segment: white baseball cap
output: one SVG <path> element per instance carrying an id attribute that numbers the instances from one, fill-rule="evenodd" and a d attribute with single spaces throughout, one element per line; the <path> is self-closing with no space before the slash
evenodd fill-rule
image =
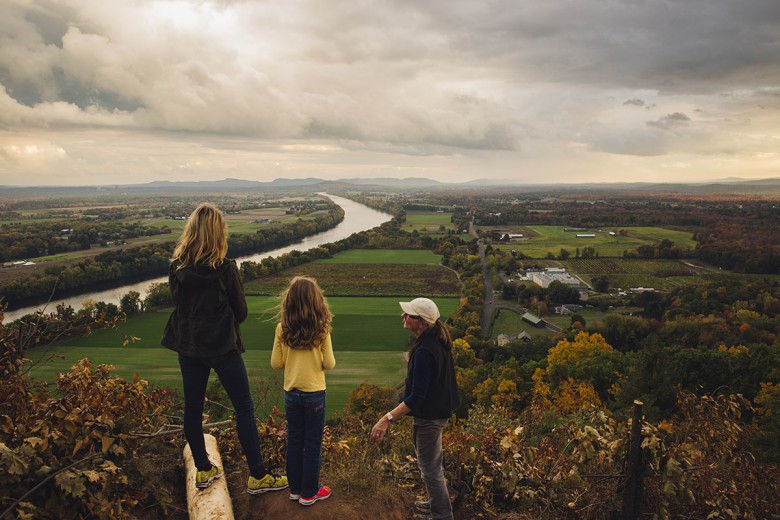
<path id="1" fill-rule="evenodd" d="M 404 313 L 413 316 L 418 316 L 428 323 L 431 324 L 435 323 L 440 317 L 440 313 L 435 303 L 431 300 L 427 298 L 417 298 L 409 302 L 399 302 Z"/>

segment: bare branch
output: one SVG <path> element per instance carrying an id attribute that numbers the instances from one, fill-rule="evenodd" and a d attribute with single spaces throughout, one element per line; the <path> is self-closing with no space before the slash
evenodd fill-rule
<path id="1" fill-rule="evenodd" d="M 172 426 L 172 429 L 162 431 L 164 427 L 162 427 L 156 432 L 151 433 L 147 432 L 130 432 L 126 435 L 130 437 L 143 438 L 154 438 L 177 434 L 183 432 L 183 426 Z M 224 426 L 233 422 L 231 419 L 203 425 L 203 429 L 214 427 Z"/>

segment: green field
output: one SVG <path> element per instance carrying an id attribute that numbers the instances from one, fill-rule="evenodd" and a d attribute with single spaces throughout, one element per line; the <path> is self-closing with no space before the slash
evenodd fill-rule
<path id="1" fill-rule="evenodd" d="M 525 331 L 533 337 L 542 336 L 547 336 L 552 335 L 552 332 L 541 328 L 537 328 L 522 320 L 520 314 L 512 310 L 504 308 L 499 310 L 493 324 L 492 331 L 492 337 L 494 338 L 501 334 L 513 335 Z"/>
<path id="2" fill-rule="evenodd" d="M 625 236 L 608 234 L 612 231 L 617 231 L 610 228 L 584 231 L 565 231 L 564 226 L 528 226 L 526 227 L 511 227 L 511 233 L 524 233 L 525 239 L 509 243 L 495 242 L 491 243 L 492 247 L 504 250 L 515 250 L 531 258 L 545 258 L 550 252 L 557 257 L 563 248 L 570 252 L 570 258 L 575 258 L 577 248 L 593 247 L 600 257 L 622 257 L 625 251 L 634 252 L 639 246 L 656 244 L 665 239 L 670 240 L 684 251 L 695 248 L 696 243 L 689 232 L 653 227 L 635 227 L 619 228 L 628 231 Z M 577 238 L 578 233 L 596 234 L 594 238 Z M 481 227 L 483 231 L 491 228 Z"/>
<path id="3" fill-rule="evenodd" d="M 403 353 L 409 339 L 409 333 L 401 326 L 399 298 L 383 298 L 336 297 L 328 299 L 334 315 L 332 340 L 338 367 L 327 375 L 328 388 L 329 418 L 343 409 L 350 391 L 364 381 L 383 386 L 394 386 L 403 380 L 405 372 Z M 102 363 L 115 365 L 115 374 L 131 380 L 135 375 L 156 385 L 180 388 L 180 376 L 175 353 L 160 346 L 159 341 L 170 310 L 148 313 L 132 318 L 115 329 L 99 330 L 87 337 L 70 339 L 51 346 L 31 350 L 27 355 L 34 361 L 30 372 L 34 377 L 50 381 L 82 357 L 89 357 L 95 364 Z M 277 299 L 273 297 L 251 296 L 247 298 L 251 314 L 241 328 L 247 352 L 244 356 L 254 386 L 261 381 L 272 382 L 274 387 L 260 409 L 259 414 L 268 414 L 271 406 L 281 404 L 282 392 L 281 388 L 282 372 L 270 370 L 270 354 L 273 344 Z M 436 298 L 437 303 L 445 318 L 456 311 L 459 303 L 459 298 Z M 138 339 L 123 347 L 123 339 L 133 337 Z"/>
<path id="4" fill-rule="evenodd" d="M 451 212 L 443 213 L 428 211 L 409 211 L 406 215 L 406 222 L 403 226 L 410 226 L 414 229 L 423 230 L 426 228 L 437 228 L 434 230 L 438 231 L 439 226 L 443 225 L 444 227 L 454 229 L 454 226 L 451 222 Z"/>
<path id="5" fill-rule="evenodd" d="M 410 232 L 417 231 L 420 235 L 441 236 L 445 235 L 449 232 L 456 231 L 456 226 L 451 221 L 452 216 L 450 212 L 441 213 L 430 211 L 409 211 L 406 215 L 406 220 L 401 226 L 402 231 Z M 460 235 L 464 237 L 467 235 Z"/>

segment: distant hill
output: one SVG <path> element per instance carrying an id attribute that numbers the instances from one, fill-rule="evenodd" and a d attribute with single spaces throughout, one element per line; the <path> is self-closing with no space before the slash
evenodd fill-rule
<path id="1" fill-rule="evenodd" d="M 327 182 L 321 179 L 312 178 L 298 179 L 292 179 L 280 178 L 273 181 L 266 182 L 231 178 L 227 178 L 223 180 L 209 181 L 155 181 L 143 184 L 123 185 L 118 185 L 119 188 L 163 187 L 207 188 L 211 187 L 224 188 L 255 188 L 265 186 L 283 187 L 292 186 L 308 186 L 320 184 Z"/>
<path id="2" fill-rule="evenodd" d="M 368 187 L 450 189 L 476 188 L 493 189 L 504 187 L 522 187 L 530 191 L 619 191 L 718 194 L 734 193 L 780 195 L 780 178 L 752 180 L 731 178 L 699 183 L 657 183 L 635 182 L 595 183 L 561 183 L 533 184 L 507 180 L 485 179 L 460 183 L 447 183 L 425 178 L 350 178 L 335 180 L 311 178 L 299 179 L 278 178 L 272 181 L 259 181 L 233 178 L 211 181 L 174 181 L 164 180 L 138 184 L 119 184 L 94 186 L 0 186 L 0 194 L 8 196 L 55 195 L 68 195 L 133 194 L 171 191 L 196 193 L 240 190 L 245 191 L 267 191 L 304 190 L 308 192 L 354 186 Z"/>
<path id="3" fill-rule="evenodd" d="M 441 186 L 445 184 L 438 181 L 425 178 L 403 178 L 399 179 L 395 178 L 351 178 L 349 179 L 343 179 L 337 182 L 361 185 L 371 185 L 397 187 L 409 187 L 432 186 Z"/>

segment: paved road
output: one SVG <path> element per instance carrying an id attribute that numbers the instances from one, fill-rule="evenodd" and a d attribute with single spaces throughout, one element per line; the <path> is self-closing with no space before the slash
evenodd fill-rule
<path id="1" fill-rule="evenodd" d="M 473 219 L 469 224 L 469 233 L 473 236 L 478 239 L 478 247 L 481 261 L 485 292 L 484 303 L 481 323 L 481 327 L 483 339 L 487 339 L 491 337 L 491 329 L 495 307 L 495 298 L 493 293 L 493 289 L 490 277 L 488 272 L 485 251 L 485 246 L 473 225 Z"/>

